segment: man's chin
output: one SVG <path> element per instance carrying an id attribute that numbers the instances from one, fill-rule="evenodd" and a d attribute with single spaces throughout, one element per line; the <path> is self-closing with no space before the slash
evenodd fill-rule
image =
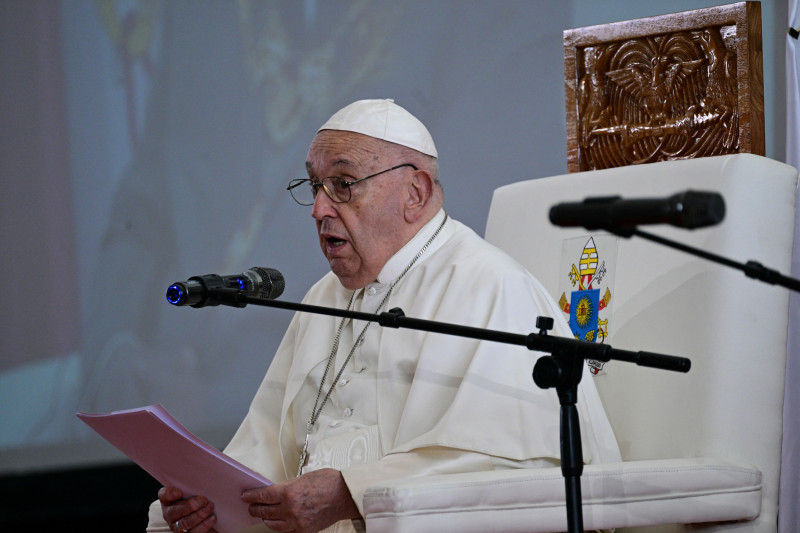
<path id="1" fill-rule="evenodd" d="M 355 290 L 363 288 L 370 282 L 368 281 L 364 281 L 364 276 L 362 275 L 341 269 L 336 268 L 335 262 L 331 260 L 331 270 L 338 279 L 343 287 L 349 290 Z"/>
<path id="2" fill-rule="evenodd" d="M 337 274 L 337 277 L 344 288 L 350 290 L 356 290 L 361 289 L 365 287 L 367 283 L 364 283 L 349 277 L 339 276 Z"/>

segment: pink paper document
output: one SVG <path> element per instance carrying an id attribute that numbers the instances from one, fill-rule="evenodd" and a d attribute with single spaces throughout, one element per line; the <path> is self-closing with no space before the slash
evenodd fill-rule
<path id="1" fill-rule="evenodd" d="M 247 489 L 273 484 L 268 480 L 194 436 L 176 420 L 160 404 L 134 409 L 103 414 L 75 413 L 80 419 L 164 485 L 176 486 L 182 490 L 185 497 L 204 495 L 214 503 L 217 520 L 216 530 L 220 533 L 234 533 L 262 521 L 249 515 L 248 505 L 241 500 L 241 493 Z"/>

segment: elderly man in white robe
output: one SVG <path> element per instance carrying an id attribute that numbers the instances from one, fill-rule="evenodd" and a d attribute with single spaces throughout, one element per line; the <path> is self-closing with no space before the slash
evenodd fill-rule
<path id="1" fill-rule="evenodd" d="M 369 485 L 390 478 L 560 464 L 559 404 L 556 392 L 537 389 L 530 375 L 538 355 L 522 347 L 404 329 L 383 328 L 370 322 L 299 313 L 293 319 L 244 420 L 224 452 L 277 483 L 243 493 L 251 515 L 262 518 L 265 531 L 351 531 L 363 528 L 363 494 Z M 306 163 L 308 178 L 291 181 L 289 188 L 297 203 L 310 206 L 322 250 L 332 271 L 313 286 L 302 301 L 308 304 L 373 313 L 399 307 L 410 317 L 525 334 L 532 332 L 538 315 L 556 319 L 555 335 L 572 336 L 559 309 L 530 272 L 445 213 L 435 145 L 425 125 L 391 100 L 361 100 L 343 108 L 319 129 L 311 144 Z M 201 495 L 186 499 L 176 487 L 164 487 L 151 508 L 149 532 L 203 533 L 215 530 L 214 504 Z M 591 379 L 583 379 L 578 405 L 585 462 L 619 461 L 617 445 Z"/>

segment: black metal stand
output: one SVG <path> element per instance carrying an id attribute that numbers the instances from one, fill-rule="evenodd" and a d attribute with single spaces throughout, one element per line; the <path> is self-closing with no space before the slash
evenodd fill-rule
<path id="1" fill-rule="evenodd" d="M 569 533 L 583 532 L 582 501 L 580 479 L 583 469 L 579 422 L 576 405 L 577 397 L 577 388 L 582 376 L 583 357 L 578 353 L 570 352 L 569 347 L 560 345 L 548 356 L 540 358 L 535 365 L 533 376 L 536 384 L 541 388 L 556 388 L 561 407 L 561 450 L 562 472 L 565 482 L 568 529 Z M 784 287 L 800 293 L 800 280 L 785 276 L 753 260 L 742 263 L 640 230 L 634 226 L 615 226 L 603 228 L 611 233 L 628 238 L 634 235 L 744 272 L 746 276 L 767 283 Z M 536 321 L 542 336 L 546 335 L 546 331 L 552 328 L 552 323 Z"/>
<path id="2" fill-rule="evenodd" d="M 534 382 L 541 388 L 556 388 L 561 407 L 560 423 L 561 455 L 561 467 L 565 482 L 569 533 L 583 532 L 582 501 L 580 479 L 583 469 L 582 449 L 577 408 L 578 385 L 582 377 L 585 358 L 603 361 L 617 360 L 634 363 L 638 365 L 680 372 L 689 372 L 691 361 L 686 358 L 641 351 L 637 352 L 615 349 L 608 345 L 552 336 L 546 333 L 553 327 L 553 319 L 548 317 L 537 317 L 536 324 L 540 332 L 525 335 L 406 317 L 402 309 L 397 308 L 378 314 L 365 313 L 311 305 L 252 297 L 244 291 L 226 288 L 209 288 L 207 301 L 203 305 L 226 305 L 236 307 L 244 307 L 250 304 L 366 321 L 378 322 L 382 327 L 405 328 L 523 346 L 531 350 L 552 354 L 538 359 L 533 371 Z"/>
<path id="3" fill-rule="evenodd" d="M 565 484 L 568 531 L 572 533 L 583 531 L 582 501 L 580 478 L 583 471 L 583 460 L 579 420 L 577 408 L 578 385 L 583 375 L 584 360 L 578 353 L 571 353 L 562 348 L 556 350 L 549 356 L 541 357 L 535 365 L 533 372 L 533 380 L 541 389 L 556 388 L 560 404 L 561 469 Z M 540 335 L 545 336 L 553 326 L 553 318 L 539 317 L 536 324 L 540 329 Z"/>
<path id="4" fill-rule="evenodd" d="M 637 365 L 680 372 L 688 372 L 692 363 L 687 358 L 643 351 L 631 351 L 612 348 L 610 345 L 593 343 L 569 338 L 552 336 L 545 333 L 518 334 L 501 331 L 407 317 L 401 308 L 394 308 L 379 314 L 351 311 L 299 303 L 259 298 L 248 295 L 245 291 L 227 288 L 209 289 L 208 301 L 203 305 L 223 305 L 242 308 L 250 304 L 261 306 L 375 322 L 384 327 L 403 328 L 437 333 L 523 346 L 533 351 L 538 351 L 550 354 L 557 353 L 573 354 L 583 359 L 592 359 L 604 362 L 615 360 L 633 363 Z"/>

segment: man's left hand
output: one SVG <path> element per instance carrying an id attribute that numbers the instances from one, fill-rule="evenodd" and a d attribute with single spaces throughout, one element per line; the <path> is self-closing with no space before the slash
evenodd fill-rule
<path id="1" fill-rule="evenodd" d="M 242 495 L 243 501 L 250 504 L 249 512 L 252 516 L 261 518 L 267 527 L 275 531 L 303 533 L 320 531 L 340 520 L 360 518 L 360 514 L 341 473 L 338 470 L 327 468 L 310 472 L 299 477 L 272 485 L 246 491 Z"/>

